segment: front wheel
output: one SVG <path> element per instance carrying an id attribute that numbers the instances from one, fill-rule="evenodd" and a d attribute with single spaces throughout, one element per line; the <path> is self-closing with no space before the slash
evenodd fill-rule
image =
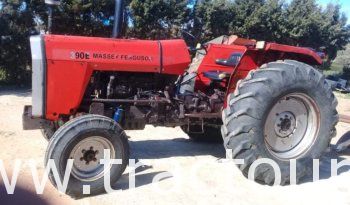
<path id="1" fill-rule="evenodd" d="M 66 193 L 74 198 L 82 198 L 83 196 L 95 195 L 105 192 L 104 185 L 105 172 L 109 172 L 110 178 L 110 185 L 114 185 L 123 173 L 128 163 L 129 155 L 129 146 L 125 133 L 117 123 L 111 119 L 103 116 L 93 115 L 84 115 L 68 122 L 57 130 L 51 139 L 48 146 L 44 163 L 48 164 L 49 159 L 52 159 L 58 170 L 60 180 L 62 181 L 64 177 L 68 160 L 73 159 L 73 164 Z M 106 149 L 109 154 L 110 159 L 121 159 L 122 164 L 112 164 L 107 171 L 100 160 L 104 159 L 104 153 Z M 52 172 L 51 171 L 49 177 L 53 185 L 57 186 Z M 83 191 L 84 186 L 88 186 L 91 194 L 87 195 Z"/>
<path id="2" fill-rule="evenodd" d="M 258 159 L 265 158 L 272 159 L 279 166 L 281 173 L 281 185 L 290 183 L 290 159 L 297 159 L 297 172 L 296 181 L 306 175 L 312 166 L 312 160 L 320 157 L 330 144 L 331 138 L 335 136 L 335 127 L 338 121 L 338 115 L 336 109 L 337 101 L 330 87 L 326 82 L 322 74 L 308 65 L 295 61 L 286 60 L 270 63 L 257 70 L 251 71 L 246 78 L 237 84 L 235 92 L 229 95 L 227 107 L 223 110 L 223 123 L 222 130 L 225 148 L 231 150 L 234 159 L 244 159 L 244 164 L 238 166 L 247 177 L 251 165 Z M 254 176 L 256 181 L 271 185 L 275 182 L 275 173 L 270 165 L 263 164 L 255 168 Z"/>
<path id="3" fill-rule="evenodd" d="M 42 134 L 47 141 L 49 141 L 52 137 L 56 131 L 57 129 L 54 123 L 52 122 L 46 122 L 43 124 L 43 128 L 41 130 Z"/>

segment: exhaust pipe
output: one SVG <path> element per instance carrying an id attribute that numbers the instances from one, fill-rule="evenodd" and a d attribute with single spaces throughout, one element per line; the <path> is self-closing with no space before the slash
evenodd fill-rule
<path id="1" fill-rule="evenodd" d="M 114 23 L 112 35 L 113 38 L 117 38 L 121 37 L 120 34 L 121 36 L 122 25 L 124 9 L 123 6 L 123 0 L 115 0 L 115 6 Z"/>

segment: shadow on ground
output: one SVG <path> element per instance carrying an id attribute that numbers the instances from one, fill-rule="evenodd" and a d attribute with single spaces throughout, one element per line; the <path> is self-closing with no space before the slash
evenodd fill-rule
<path id="1" fill-rule="evenodd" d="M 339 163 L 343 161 L 344 160 L 348 160 L 334 150 L 333 148 L 332 151 L 330 151 L 323 156 L 320 160 L 319 176 L 320 180 L 324 180 L 329 179 L 332 177 L 332 172 L 331 163 L 332 159 L 338 160 L 336 161 Z M 350 171 L 350 165 L 346 165 L 341 167 L 340 167 L 337 172 L 338 176 L 342 174 Z M 313 182 L 313 177 L 312 173 L 310 173 L 300 181 L 301 185 L 303 183 Z"/>
<path id="2" fill-rule="evenodd" d="M 226 156 L 224 146 L 220 143 L 201 143 L 190 140 L 183 138 L 175 138 L 177 139 L 157 140 L 134 141 L 130 141 L 131 150 L 132 158 L 135 159 L 158 159 L 174 157 L 199 156 L 209 155 L 213 156 L 217 158 L 223 158 Z"/>
<path id="3" fill-rule="evenodd" d="M 150 185 L 153 183 L 153 179 L 154 179 L 156 175 L 166 172 L 167 171 L 159 171 L 147 173 L 141 173 L 143 172 L 153 168 L 154 167 L 146 165 L 136 169 L 134 175 L 135 173 L 135 187 L 133 188 L 138 188 L 143 186 Z M 122 191 L 131 189 L 129 181 L 130 173 L 125 172 L 121 177 L 116 184 L 112 185 L 112 189 L 116 191 Z M 168 176 L 170 177 L 165 177 L 159 180 L 158 182 L 166 180 L 173 177 Z M 97 196 L 107 194 L 109 193 L 103 192 L 105 193 L 98 194 Z M 94 195 L 93 195 L 89 197 L 92 197 L 97 195 Z"/>
<path id="4" fill-rule="evenodd" d="M 8 194 L 4 185 L 0 185 L 0 204 L 3 205 L 24 205 L 22 204 L 31 205 L 49 205 L 50 203 L 43 199 L 38 195 L 35 193 L 29 191 L 19 186 L 16 186 L 13 196 Z"/>
<path id="5" fill-rule="evenodd" d="M 350 159 L 346 158 L 346 156 L 350 156 L 350 140 L 350 132 L 348 132 L 342 136 L 335 145 L 331 145 L 331 147 L 327 153 L 320 159 L 320 163 L 319 174 L 320 180 L 324 180 L 329 179 L 332 177 L 332 173 L 331 162 L 333 159 L 338 161 L 336 162 L 339 163 L 345 160 L 349 160 Z M 350 161 L 349 161 L 349 165 L 345 165 L 341 167 L 339 167 L 338 172 L 337 171 L 338 176 L 342 174 L 350 171 Z M 313 182 L 313 175 L 314 174 L 310 173 L 300 181 L 301 184 L 306 183 Z M 343 151 L 339 152 L 339 147 L 340 145 L 344 146 L 342 147 Z M 347 146 L 344 144 L 348 144 Z"/>
<path id="6" fill-rule="evenodd" d="M 0 96 L 7 95 L 13 95 L 19 97 L 31 97 L 31 89 L 29 88 L 25 88 L 9 87 L 4 87 L 0 86 Z"/>
<path id="7" fill-rule="evenodd" d="M 341 151 L 341 154 L 345 155 L 350 156 L 350 131 L 349 131 L 346 133 L 340 138 L 335 146 L 335 149 Z"/>
<path id="8" fill-rule="evenodd" d="M 213 156 L 217 158 L 225 158 L 225 151 L 222 144 L 202 143 L 195 142 L 184 138 L 175 138 L 177 139 L 161 140 L 130 141 L 129 143 L 131 148 L 130 152 L 131 154 L 130 159 L 135 159 L 136 163 L 141 159 L 162 159 L 172 157 L 177 157 L 200 156 L 209 155 Z M 162 171 L 148 172 L 154 168 L 148 165 L 143 165 L 145 166 L 140 167 L 135 170 L 135 188 L 137 188 L 148 185 L 152 184 L 155 176 L 162 173 L 166 172 L 166 170 Z M 113 189 L 118 190 L 125 190 L 129 189 L 129 173 L 125 173 L 117 183 L 113 185 Z M 160 181 L 166 180 L 173 177 L 164 177 Z M 142 172 L 149 171 L 146 173 Z"/>
<path id="9" fill-rule="evenodd" d="M 143 174 L 136 172 L 135 181 L 135 188 L 138 188 L 143 186 L 152 184 L 154 179 L 156 175 L 163 173 L 164 172 L 159 171 L 158 172 L 146 173 Z M 127 190 L 130 188 L 129 185 L 129 174 L 127 173 L 126 172 L 114 186 L 113 184 L 113 189 L 118 190 Z M 160 181 L 166 180 L 172 177 L 165 177 L 167 178 L 162 178 Z"/>
<path id="10" fill-rule="evenodd" d="M 133 159 L 160 159 L 172 157 L 200 156 L 209 155 L 215 157 L 219 159 L 225 158 L 225 151 L 222 144 L 218 144 L 202 143 L 195 142 L 182 138 L 177 139 L 161 140 L 132 141 L 130 141 L 131 151 Z M 332 145 L 328 152 L 320 159 L 320 163 L 319 174 L 320 180 L 325 180 L 331 178 L 331 160 L 336 159 L 338 163 L 344 160 L 346 160 L 345 156 L 350 155 L 350 146 L 344 151 L 339 154 L 336 150 L 337 145 Z M 298 183 L 301 184 L 312 182 L 313 178 L 312 171 Z M 350 166 L 346 165 L 338 168 L 338 175 L 345 173 L 350 171 Z M 350 139 L 350 132 L 347 132 L 339 141 L 340 144 Z"/>
<path id="11" fill-rule="evenodd" d="M 217 158 L 225 158 L 225 151 L 222 144 L 201 143 L 191 141 L 187 139 L 181 138 L 175 138 L 177 139 L 161 140 L 130 141 L 129 143 L 131 148 L 131 154 L 130 159 L 135 159 L 136 163 L 141 159 L 161 159 L 173 157 L 179 157 L 198 156 L 209 155 L 213 156 Z M 146 185 L 151 184 L 154 177 L 162 172 L 160 171 L 142 174 L 145 171 L 154 168 L 148 165 L 143 165 L 145 166 L 140 167 L 135 170 L 136 178 L 136 188 L 142 186 Z M 129 188 L 129 174 L 125 173 L 121 178 L 115 186 L 115 188 L 124 190 Z M 162 180 L 168 179 L 167 177 Z"/>

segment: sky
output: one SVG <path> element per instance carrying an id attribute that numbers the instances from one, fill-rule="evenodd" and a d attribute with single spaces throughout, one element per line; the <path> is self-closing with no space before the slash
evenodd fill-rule
<path id="1" fill-rule="evenodd" d="M 342 12 L 343 12 L 347 15 L 348 19 L 348 24 L 350 24 L 350 0 L 318 0 L 318 3 L 324 7 L 327 6 L 328 3 L 339 3 L 342 7 Z"/>

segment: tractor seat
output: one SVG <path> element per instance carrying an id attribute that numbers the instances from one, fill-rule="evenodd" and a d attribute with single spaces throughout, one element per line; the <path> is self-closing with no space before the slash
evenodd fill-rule
<path id="1" fill-rule="evenodd" d="M 211 79 L 213 81 L 221 82 L 222 81 L 230 77 L 230 74 L 226 72 L 218 71 L 208 71 L 203 73 L 204 77 Z"/>
<path id="2" fill-rule="evenodd" d="M 216 64 L 223 66 L 231 67 L 233 68 L 237 66 L 241 59 L 243 54 L 242 53 L 234 52 L 236 53 L 232 53 L 230 57 L 227 59 L 216 59 Z"/>

